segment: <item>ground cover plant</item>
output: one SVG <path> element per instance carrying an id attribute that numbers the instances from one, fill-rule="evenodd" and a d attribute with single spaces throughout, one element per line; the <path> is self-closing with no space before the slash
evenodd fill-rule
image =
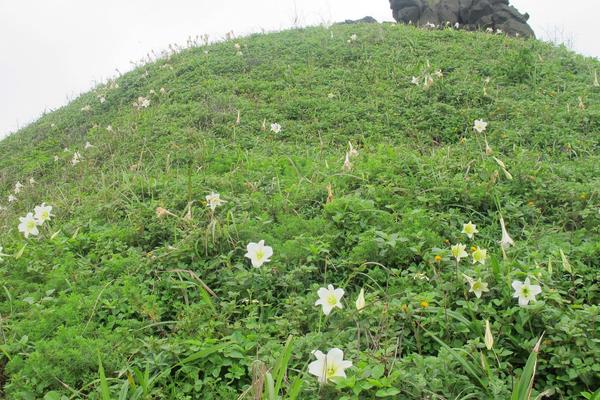
<path id="1" fill-rule="evenodd" d="M 5 398 L 14 399 L 462 399 L 595 398 L 600 384 L 599 288 L 600 276 L 600 63 L 548 44 L 491 33 L 462 32 L 453 28 L 430 30 L 390 24 L 306 28 L 227 40 L 209 45 L 197 39 L 97 88 L 0 142 L 0 387 Z"/>

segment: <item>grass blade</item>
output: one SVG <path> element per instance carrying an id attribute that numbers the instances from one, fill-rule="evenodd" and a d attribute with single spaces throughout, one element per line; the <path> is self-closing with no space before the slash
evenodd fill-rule
<path id="1" fill-rule="evenodd" d="M 537 364 L 537 360 L 540 347 L 544 334 L 542 334 L 533 349 L 522 372 L 522 374 L 515 386 L 510 400 L 530 400 Z"/>

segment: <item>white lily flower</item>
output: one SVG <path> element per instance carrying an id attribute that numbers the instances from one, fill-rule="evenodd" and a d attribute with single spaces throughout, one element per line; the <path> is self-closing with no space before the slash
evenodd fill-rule
<path id="1" fill-rule="evenodd" d="M 8 256 L 8 255 L 3 253 L 3 248 L 4 247 L 0 246 L 0 264 L 3 260 L 3 258 L 1 257 Z"/>
<path id="2" fill-rule="evenodd" d="M 84 149 L 88 149 L 94 147 L 89 141 L 86 141 L 85 146 L 84 144 Z"/>
<path id="3" fill-rule="evenodd" d="M 479 263 L 483 265 L 485 265 L 487 258 L 487 251 L 488 250 L 477 247 L 477 249 L 473 252 L 472 257 L 473 255 L 473 264 Z"/>
<path id="4" fill-rule="evenodd" d="M 20 193 L 22 188 L 23 188 L 23 186 L 18 180 L 15 185 L 14 193 L 16 194 Z"/>
<path id="5" fill-rule="evenodd" d="M 112 125 L 108 125 L 106 128 L 107 131 L 109 132 L 113 132 L 113 129 Z"/>
<path id="6" fill-rule="evenodd" d="M 247 245 L 247 252 L 244 256 L 250 259 L 253 267 L 258 268 L 262 266 L 265 263 L 270 261 L 270 257 L 273 255 L 273 251 L 272 247 L 264 245 L 264 240 L 262 240 L 257 243 L 252 243 L 252 242 Z"/>
<path id="7" fill-rule="evenodd" d="M 488 33 L 493 33 L 494 31 L 492 30 L 494 29 L 490 27 L 486 29 L 487 34 Z"/>
<path id="8" fill-rule="evenodd" d="M 34 213 L 35 213 L 34 217 L 38 225 L 41 225 L 47 221 L 49 221 L 53 216 L 51 213 L 53 207 L 45 204 L 46 203 L 42 203 L 41 205 L 35 207 L 34 209 Z"/>
<path id="9" fill-rule="evenodd" d="M 17 201 L 17 197 L 12 194 L 11 193 L 8 197 L 8 202 L 10 203 L 15 202 Z"/>
<path id="10" fill-rule="evenodd" d="M 150 106 L 150 99 L 140 96 L 133 104 L 133 106 L 138 110 L 142 110 L 140 109 L 146 108 Z"/>
<path id="11" fill-rule="evenodd" d="M 34 178 L 32 177 L 30 177 L 29 180 L 29 184 L 32 185 L 36 184 L 36 182 Z"/>
<path id="12" fill-rule="evenodd" d="M 315 302 L 315 306 L 321 305 L 324 313 L 327 317 L 335 307 L 342 309 L 343 307 L 341 300 L 344 294 L 344 290 L 340 288 L 335 289 L 333 285 L 329 284 L 327 288 L 321 287 L 317 292 L 319 299 Z"/>
<path id="13" fill-rule="evenodd" d="M 467 234 L 466 235 L 470 238 L 468 239 L 473 239 L 474 235 L 479 232 L 476 227 L 477 226 L 470 221 L 469 222 L 469 223 L 463 225 L 463 229 L 461 233 Z"/>
<path id="14" fill-rule="evenodd" d="M 226 202 L 220 198 L 220 194 L 212 192 L 208 195 L 206 195 L 207 206 L 213 211 L 218 207 L 224 204 Z"/>
<path id="15" fill-rule="evenodd" d="M 477 119 L 479 120 L 475 120 L 474 123 L 473 129 L 479 133 L 486 131 L 488 123 L 485 121 L 481 119 Z"/>
<path id="16" fill-rule="evenodd" d="M 81 160 L 81 154 L 79 152 L 75 152 L 71 160 L 71 164 L 74 166 L 78 164 Z"/>
<path id="17" fill-rule="evenodd" d="M 270 128 L 272 132 L 276 133 L 280 133 L 282 129 L 282 126 L 280 124 L 276 123 L 272 123 Z"/>
<path id="18" fill-rule="evenodd" d="M 500 222 L 502 233 L 502 238 L 499 243 L 500 244 L 502 248 L 506 249 L 514 245 L 514 242 L 510 236 L 505 226 L 505 224 L 502 216 L 500 216 Z"/>
<path id="19" fill-rule="evenodd" d="M 24 234 L 25 238 L 27 238 L 31 235 L 36 236 L 39 234 L 38 226 L 37 222 L 32 213 L 28 213 L 25 217 L 19 217 L 20 224 L 18 226 L 18 230 Z"/>
<path id="20" fill-rule="evenodd" d="M 460 259 L 468 257 L 468 253 L 466 251 L 466 247 L 467 246 L 460 243 L 455 245 L 451 246 L 451 256 L 455 258 L 457 262 L 460 262 Z"/>
<path id="21" fill-rule="evenodd" d="M 536 301 L 535 297 L 542 292 L 540 285 L 531 285 L 529 276 L 523 282 L 516 280 L 512 282 L 512 287 L 515 291 L 512 298 L 518 298 L 519 306 L 524 307 L 528 305 L 530 301 Z"/>
<path id="22" fill-rule="evenodd" d="M 54 159 L 55 162 L 58 162 L 59 160 L 59 158 L 56 154 L 53 159 Z"/>
<path id="23" fill-rule="evenodd" d="M 484 283 L 480 278 L 476 280 L 464 274 L 463 273 L 463 277 L 466 279 L 470 286 L 469 293 L 474 293 L 477 298 L 481 298 L 482 294 L 485 292 L 489 292 L 488 285 L 485 281 Z"/>
<path id="24" fill-rule="evenodd" d="M 418 86 L 419 84 L 419 78 L 414 76 L 413 75 L 411 82 L 413 84 Z"/>
<path id="25" fill-rule="evenodd" d="M 352 361 L 344 360 L 344 356 L 343 351 L 338 348 L 332 348 L 326 355 L 319 350 L 313 351 L 313 355 L 315 356 L 316 360 L 310 363 L 308 367 L 309 373 L 317 377 L 320 384 L 325 384 L 333 378 L 339 377 L 346 378 L 345 369 L 352 367 Z"/>
<path id="26" fill-rule="evenodd" d="M 494 339 L 491 330 L 489 320 L 486 320 L 485 322 L 486 328 L 485 326 L 485 331 L 484 342 L 488 350 L 492 350 L 494 342 Z"/>
<path id="27" fill-rule="evenodd" d="M 90 105 L 86 105 L 80 109 L 82 110 L 80 111 L 85 112 L 89 112 L 91 111 L 91 107 Z"/>
<path id="28" fill-rule="evenodd" d="M 457 21 L 454 25 L 455 30 L 456 29 L 459 29 L 460 27 L 459 21 L 458 23 Z"/>
<path id="29" fill-rule="evenodd" d="M 356 308 L 359 312 L 363 310 L 365 308 L 366 304 L 364 289 L 362 287 L 357 298 L 356 303 Z"/>

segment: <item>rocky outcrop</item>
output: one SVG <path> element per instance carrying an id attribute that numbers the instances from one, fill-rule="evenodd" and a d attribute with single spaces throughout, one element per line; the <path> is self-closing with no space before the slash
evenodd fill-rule
<path id="1" fill-rule="evenodd" d="M 395 21 L 423 26 L 440 25 L 454 25 L 458 23 L 461 28 L 473 30 L 481 29 L 486 30 L 491 28 L 495 31 L 500 30 L 506 34 L 528 37 L 536 37 L 533 31 L 527 23 L 529 15 L 520 13 L 517 9 L 509 4 L 509 0 L 389 0 Z"/>

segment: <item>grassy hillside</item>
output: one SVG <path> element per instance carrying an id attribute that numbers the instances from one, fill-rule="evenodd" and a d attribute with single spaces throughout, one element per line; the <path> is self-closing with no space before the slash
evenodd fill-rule
<path id="1" fill-rule="evenodd" d="M 274 399 L 278 397 L 305 399 L 509 399 L 515 384 L 526 400 L 536 341 L 541 337 L 531 399 L 545 390 L 554 399 L 578 399 L 600 387 L 600 89 L 593 81 L 598 62 L 540 42 L 451 30 L 429 31 L 391 24 L 311 28 L 242 38 L 208 46 L 198 45 L 144 66 L 86 94 L 0 142 L 0 259 L 0 385 L 6 399 Z M 338 347 L 352 366 L 321 386 L 314 372 L 315 350 L 325 352 Z M 18 229 L 19 221 L 43 202 L 52 206 L 52 218 L 26 239 Z M 330 284 L 345 291 L 340 304 L 328 316 L 317 303 L 319 289 Z M 246 255 L 247 245 L 262 240 L 274 250 L 270 261 L 255 269 Z M 512 284 L 527 280 L 542 290 L 527 306 L 520 306 Z M 515 245 L 501 248 L 501 216 Z M 204 196 L 217 192 L 225 202 L 211 211 Z M 450 248 L 464 243 L 466 256 L 457 263 Z M 460 231 L 471 220 L 479 230 L 472 239 Z M 363 288 L 366 306 L 359 313 L 354 302 Z M 473 129 L 476 119 L 489 123 L 483 132 Z M 484 339 L 488 319 L 493 345 Z M 271 131 L 271 124 L 281 124 L 281 132 Z M 341 373 L 332 367 L 325 378 Z M 17 181 L 24 187 L 15 195 Z"/>

